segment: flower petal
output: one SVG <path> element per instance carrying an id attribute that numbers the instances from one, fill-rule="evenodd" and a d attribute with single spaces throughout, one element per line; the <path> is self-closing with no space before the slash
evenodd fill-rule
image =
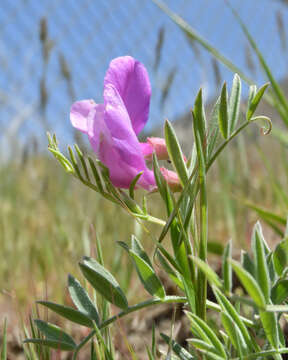
<path id="1" fill-rule="evenodd" d="M 87 133 L 88 130 L 87 125 L 87 118 L 89 114 L 89 113 L 95 106 L 95 102 L 92 100 L 81 100 L 83 101 L 78 101 L 74 103 L 71 107 L 70 112 L 70 120 L 73 126 L 84 133 Z"/>
<path id="2" fill-rule="evenodd" d="M 99 159 L 109 170 L 112 183 L 117 187 L 128 188 L 132 180 L 139 172 L 144 171 L 137 184 L 145 189 L 150 190 L 152 186 L 155 186 L 155 179 L 152 171 L 147 168 L 138 139 L 132 127 L 129 116 L 121 97 L 116 88 L 112 85 L 107 85 L 104 90 L 104 105 L 95 105 L 94 109 L 89 113 L 88 122 L 88 134 L 91 144 Z"/>
<path id="3" fill-rule="evenodd" d="M 124 57 L 119 57 L 111 61 L 104 80 L 104 88 L 109 84 L 114 85 L 121 97 L 124 103 L 132 123 L 133 130 L 137 134 L 142 130 L 148 119 L 151 93 L 151 87 L 147 71 L 144 65 L 130 56 L 122 56 Z"/>
<path id="4" fill-rule="evenodd" d="M 163 138 L 153 137 L 149 137 L 151 138 L 147 138 L 147 142 L 145 143 L 141 143 L 142 152 L 146 160 L 147 160 L 151 161 L 152 159 L 153 152 L 155 152 L 156 156 L 157 156 L 158 160 L 168 160 L 169 156 L 165 141 Z"/>

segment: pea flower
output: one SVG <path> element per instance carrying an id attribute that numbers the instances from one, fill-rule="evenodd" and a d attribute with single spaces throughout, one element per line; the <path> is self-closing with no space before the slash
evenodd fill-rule
<path id="1" fill-rule="evenodd" d="M 154 151 L 157 155 L 158 160 L 167 160 L 170 158 L 169 157 L 164 138 L 152 137 L 151 138 L 147 138 L 147 142 L 145 143 L 141 143 L 141 146 L 143 154 L 146 160 L 147 160 L 151 161 Z"/>
<path id="2" fill-rule="evenodd" d="M 92 100 L 84 100 L 75 102 L 71 107 L 70 116 L 71 123 L 77 129 L 88 135 L 90 143 L 99 160 L 109 169 L 110 177 L 111 181 L 115 187 L 124 188 L 128 188 L 135 176 L 141 172 L 142 173 L 136 185 L 150 191 L 154 189 L 156 185 L 153 171 L 148 168 L 145 161 L 147 157 L 151 157 L 152 152 L 160 150 L 163 155 L 167 151 L 164 139 L 160 146 L 151 146 L 151 142 L 144 143 L 140 143 L 137 136 L 148 120 L 151 92 L 151 88 L 148 74 L 143 64 L 129 56 L 123 56 L 112 60 L 107 71 L 104 79 L 103 104 L 97 104 Z"/>

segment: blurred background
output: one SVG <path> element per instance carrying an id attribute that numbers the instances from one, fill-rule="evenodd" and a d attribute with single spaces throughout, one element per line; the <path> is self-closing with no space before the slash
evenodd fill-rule
<path id="1" fill-rule="evenodd" d="M 146 134 L 153 132 L 159 133 L 165 118 L 173 121 L 179 133 L 183 123 L 185 136 L 180 138 L 191 147 L 192 135 L 189 113 L 200 86 L 204 88 L 205 100 L 209 104 L 219 92 L 224 79 L 231 86 L 233 73 L 218 62 L 196 42 L 190 40 L 151 0 L 15 0 L 1 0 L 0 5 L 0 258 L 0 319 L 8 314 L 12 318 L 16 313 L 11 306 L 29 311 L 34 300 L 45 297 L 60 303 L 68 299 L 65 292 L 66 274 L 70 272 L 81 279 L 77 264 L 82 255 L 95 254 L 96 235 L 102 244 L 105 263 L 131 298 L 139 297 L 138 285 L 129 286 L 134 275 L 126 257 L 114 243 L 119 240 L 128 242 L 133 232 L 143 239 L 147 251 L 151 250 L 160 228 L 148 225 L 145 231 L 116 206 L 92 192 L 63 171 L 47 150 L 46 130 L 56 133 L 62 149 L 77 140 L 69 119 L 70 106 L 76 100 L 94 98 L 96 102 L 102 102 L 103 80 L 111 58 L 129 54 L 141 61 L 147 68 L 152 86 L 150 118 L 145 129 Z M 282 234 L 288 207 L 288 173 L 287 148 L 281 146 L 272 136 L 262 137 L 253 125 L 220 157 L 209 178 L 209 241 L 214 252 L 221 253 L 221 245 L 232 237 L 236 248 L 249 248 L 251 230 L 260 213 L 248 209 L 246 201 L 263 206 L 281 216 L 276 218 L 278 224 L 265 228 L 266 240 L 271 243 Z M 165 0 L 165 4 L 189 23 L 193 29 L 236 65 L 259 86 L 267 80 L 252 49 L 225 0 Z M 247 26 L 280 85 L 287 91 L 288 39 L 288 0 L 229 0 Z M 165 218 L 157 193 L 148 196 L 148 206 L 153 214 Z M 243 81 L 244 102 L 247 94 L 247 88 Z M 269 109 L 263 109 L 262 114 L 269 115 Z M 277 116 L 271 120 L 277 123 Z"/>
<path id="2" fill-rule="evenodd" d="M 232 78 L 231 72 L 223 67 L 195 42 L 189 41 L 182 32 L 152 1 L 128 0 L 124 2 L 116 0 L 46 0 L 42 1 L 30 0 L 2 0 L 0 7 L 0 124 L 1 158 L 7 157 L 12 151 L 15 156 L 19 153 L 16 145 L 22 146 L 29 141 L 35 143 L 43 150 L 47 143 L 45 133 L 48 130 L 55 132 L 63 145 L 73 141 L 73 131 L 69 121 L 69 109 L 74 100 L 93 98 L 98 102 L 102 102 L 103 77 L 111 59 L 118 56 L 130 54 L 145 64 L 148 70 L 153 90 L 151 104 L 150 119 L 145 129 L 147 133 L 163 123 L 164 117 L 174 121 L 191 107 L 197 91 L 202 85 L 206 99 L 212 98 L 224 79 L 230 83 Z M 248 42 L 225 0 L 178 1 L 168 0 L 164 2 L 174 11 L 181 16 L 200 34 L 254 80 L 257 85 L 263 83 L 264 78 L 256 63 Z M 277 79 L 285 79 L 287 75 L 287 37 L 288 2 L 277 0 L 234 0 L 229 3 L 235 8 L 255 38 L 269 65 L 274 67 L 274 74 Z"/>

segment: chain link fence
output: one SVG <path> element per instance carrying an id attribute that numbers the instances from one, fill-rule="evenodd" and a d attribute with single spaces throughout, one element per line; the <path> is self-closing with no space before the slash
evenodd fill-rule
<path id="1" fill-rule="evenodd" d="M 15 0 L 1 0 L 0 9 L 0 142 L 5 145 L 5 151 L 32 138 L 37 138 L 39 142 L 46 145 L 45 130 L 52 130 L 65 143 L 72 141 L 73 131 L 69 123 L 69 109 L 72 102 L 77 99 L 93 98 L 98 102 L 102 102 L 103 79 L 110 60 L 115 57 L 130 54 L 145 64 L 149 73 L 153 90 L 148 131 L 161 124 L 165 117 L 174 120 L 189 109 L 200 86 L 204 87 L 206 98 L 212 97 L 223 80 L 231 81 L 232 74 L 215 60 L 196 43 L 190 43 L 177 26 L 150 0 Z M 200 34 L 258 83 L 265 81 L 262 74 L 243 34 L 225 0 L 166 0 L 165 4 L 182 17 Z M 288 14 L 288 2 L 279 0 L 231 0 L 230 4 L 235 8 L 251 32 L 277 78 L 284 81 L 287 74 L 287 48 L 286 37 Z"/>

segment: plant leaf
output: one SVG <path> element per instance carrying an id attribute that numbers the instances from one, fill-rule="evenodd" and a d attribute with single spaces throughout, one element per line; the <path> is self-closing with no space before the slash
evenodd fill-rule
<path id="1" fill-rule="evenodd" d="M 265 332 L 268 340 L 272 346 L 273 347 L 277 349 L 279 347 L 280 343 L 279 339 L 278 326 L 276 314 L 273 312 L 264 311 L 260 311 L 260 318 Z"/>
<path id="2" fill-rule="evenodd" d="M 252 275 L 252 277 L 255 277 L 255 268 L 254 264 L 251 259 L 249 255 L 246 251 L 242 250 L 241 251 L 241 264 L 244 269 Z"/>
<path id="3" fill-rule="evenodd" d="M 256 281 L 251 275 L 251 274 L 242 267 L 239 263 L 234 260 L 230 260 L 234 271 L 235 271 L 242 284 L 257 306 L 264 309 L 266 304 L 265 302 L 265 298 L 263 294 L 261 289 Z"/>
<path id="4" fill-rule="evenodd" d="M 192 329 L 196 324 L 196 330 L 198 333 L 198 329 L 201 329 L 201 334 L 206 335 L 202 339 L 206 342 L 210 343 L 214 348 L 217 352 L 217 354 L 223 356 L 224 359 L 227 359 L 227 356 L 224 347 L 213 330 L 200 318 L 196 315 L 189 312 L 186 312 L 186 314 L 190 320 L 191 321 Z"/>
<path id="5" fill-rule="evenodd" d="M 40 331 L 47 338 L 44 340 L 48 340 L 61 344 L 66 344 L 70 346 L 70 350 L 74 349 L 76 346 L 76 344 L 71 336 L 64 332 L 62 329 L 55 325 L 51 324 L 39 319 L 35 319 L 34 322 Z"/>
<path id="6" fill-rule="evenodd" d="M 257 222 L 254 227 L 253 231 L 252 240 L 252 245 L 255 263 L 256 278 L 260 287 L 265 298 L 266 303 L 268 303 L 270 298 L 270 279 L 268 265 L 266 259 L 264 247 L 263 237 L 262 230 L 261 226 L 259 222 Z"/>
<path id="7" fill-rule="evenodd" d="M 217 299 L 218 304 L 220 305 L 223 311 L 224 312 L 228 314 L 231 318 L 237 325 L 246 343 L 252 351 L 253 348 L 254 349 L 253 343 L 252 343 L 250 335 L 245 325 L 240 316 L 236 310 L 236 309 L 229 301 L 222 292 L 217 289 L 217 288 L 213 287 L 213 291 Z"/>
<path id="8" fill-rule="evenodd" d="M 160 298 L 164 298 L 165 296 L 165 291 L 163 286 L 161 282 L 157 276 L 153 268 L 138 255 L 134 251 L 130 250 L 129 252 L 133 259 L 139 275 L 140 279 L 143 284 L 145 288 L 152 296 L 156 296 Z"/>
<path id="9" fill-rule="evenodd" d="M 137 236 L 132 235 L 131 242 L 131 250 L 134 252 L 144 261 L 151 267 L 152 267 L 152 264 L 149 257 L 146 252 L 145 252 L 143 247 L 140 242 L 136 237 Z"/>
<path id="10" fill-rule="evenodd" d="M 274 304 L 282 304 L 288 297 L 288 280 L 286 279 L 284 279 L 279 281 L 272 287 L 271 292 L 271 298 Z"/>
<path id="11" fill-rule="evenodd" d="M 42 305 L 48 308 L 63 317 L 75 323 L 88 327 L 92 328 L 93 326 L 93 321 L 87 316 L 79 311 L 69 307 L 51 302 L 47 301 L 37 301 L 37 303 Z"/>
<path id="12" fill-rule="evenodd" d="M 226 82 L 224 82 L 221 93 L 220 99 L 219 114 L 219 119 L 218 117 L 219 123 L 219 128 L 222 135 L 224 139 L 227 139 L 229 135 L 228 112 L 228 100 L 227 87 Z"/>
<path id="13" fill-rule="evenodd" d="M 206 276 L 211 285 L 215 285 L 217 287 L 222 288 L 222 284 L 220 279 L 216 272 L 205 262 L 199 258 L 191 255 L 192 259 L 200 269 Z"/>
<path id="14" fill-rule="evenodd" d="M 234 76 L 233 81 L 230 98 L 229 103 L 229 134 L 231 135 L 235 129 L 236 127 L 239 115 L 240 108 L 241 94 L 241 80 L 237 72 Z"/>
<path id="15" fill-rule="evenodd" d="M 229 259 L 231 259 L 232 253 L 232 240 L 230 240 L 227 244 L 224 249 L 222 260 L 222 277 L 224 281 L 224 290 L 229 293 L 231 292 L 232 286 L 232 268 Z"/>
<path id="16" fill-rule="evenodd" d="M 282 240 L 276 247 L 273 253 L 274 265 L 278 275 L 281 276 L 283 272 L 288 265 L 288 238 Z"/>
<path id="17" fill-rule="evenodd" d="M 97 291 L 108 301 L 113 304 L 120 308 L 124 309 L 128 307 L 128 303 L 126 297 L 115 278 L 113 277 L 111 273 L 107 270 L 95 260 L 85 256 L 79 264 L 81 270 L 84 276 L 94 288 Z"/>
<path id="18" fill-rule="evenodd" d="M 175 132 L 171 124 L 168 120 L 166 120 L 164 129 L 165 135 L 165 139 L 169 157 L 171 160 L 179 177 L 181 183 L 184 188 L 185 185 L 188 181 L 188 171 L 184 160 L 184 156 L 183 154 L 179 143 Z"/>
<path id="19" fill-rule="evenodd" d="M 228 335 L 232 344 L 233 344 L 234 348 L 238 350 L 240 357 L 241 359 L 243 355 L 247 355 L 249 352 L 247 345 L 244 339 L 242 334 L 237 325 L 233 320 L 229 314 L 225 312 L 221 312 L 221 320 L 222 324 Z"/>
<path id="20" fill-rule="evenodd" d="M 178 356 L 181 360 L 196 360 L 196 358 L 185 349 L 178 344 L 177 342 L 166 335 L 162 333 L 160 333 L 161 336 L 165 342 L 169 345 L 171 344 L 173 350 Z"/>
<path id="21" fill-rule="evenodd" d="M 206 140 L 206 119 L 204 107 L 203 102 L 202 89 L 200 89 L 195 100 L 193 111 L 192 112 L 193 118 L 194 138 L 196 133 L 200 134 L 199 135 L 200 140 L 198 146 L 201 145 L 202 150 L 204 157 L 205 160 L 206 158 L 207 151 Z M 199 149 L 197 151 L 199 154 Z M 195 140 L 196 142 L 196 137 Z"/>
<path id="22" fill-rule="evenodd" d="M 266 89 L 269 85 L 269 83 L 266 83 L 260 88 L 252 99 L 248 108 L 246 116 L 247 120 L 250 120 L 255 112 L 258 106 L 258 105 L 264 94 Z"/>
<path id="23" fill-rule="evenodd" d="M 95 305 L 94 305 L 85 289 L 82 286 L 79 281 L 69 274 L 68 277 L 68 288 L 70 296 L 73 302 L 77 309 L 91 319 L 95 321 L 98 326 L 99 324 L 99 317 L 97 309 Z"/>
<path id="24" fill-rule="evenodd" d="M 76 346 L 73 346 L 69 343 L 65 343 L 67 342 L 53 340 L 47 339 L 26 339 L 22 342 L 27 343 L 31 343 L 39 345 L 47 346 L 47 347 L 59 350 L 66 351 L 74 351 Z"/>

